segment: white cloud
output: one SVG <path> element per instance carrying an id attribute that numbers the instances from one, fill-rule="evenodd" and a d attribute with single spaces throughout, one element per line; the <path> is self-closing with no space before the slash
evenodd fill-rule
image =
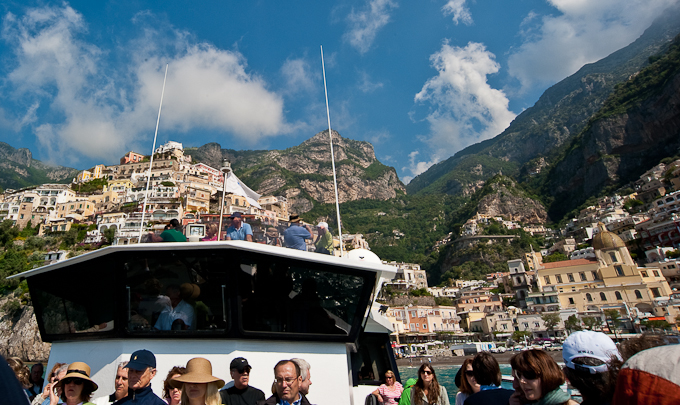
<path id="1" fill-rule="evenodd" d="M 388 130 L 378 130 L 376 131 L 370 131 L 365 135 L 365 139 L 366 139 L 373 145 L 379 145 L 392 138 Z"/>
<path id="2" fill-rule="evenodd" d="M 420 162 L 413 161 L 409 169 L 415 176 L 439 161 L 470 145 L 497 135 L 507 127 L 516 115 L 508 109 L 509 102 L 503 91 L 492 88 L 487 82 L 487 76 L 498 72 L 500 68 L 493 54 L 486 50 L 483 44 L 471 42 L 463 48 L 444 43 L 439 51 L 430 57 L 433 67 L 438 71 L 438 75 L 431 78 L 425 83 L 422 89 L 415 97 L 415 102 L 429 105 L 429 112 L 426 119 L 430 127 L 430 134 L 424 139 L 433 152 L 431 156 Z M 416 159 L 417 154 L 412 154 L 412 159 Z"/>
<path id="3" fill-rule="evenodd" d="M 555 16 L 549 15 L 538 19 L 533 12 L 524 20 L 521 34 L 524 35 L 524 43 L 512 52 L 508 60 L 509 74 L 518 80 L 523 90 L 528 90 L 533 87 L 549 85 L 574 73 L 585 64 L 594 62 L 631 43 L 669 6 L 678 0 L 600 0 L 596 1 L 580 0 L 547 0 L 561 13 Z M 530 23 L 536 23 L 534 27 L 526 27 Z"/>
<path id="4" fill-rule="evenodd" d="M 364 71 L 360 72 L 360 78 L 358 86 L 361 91 L 365 93 L 371 93 L 378 89 L 383 87 L 383 82 L 373 82 L 370 77 L 369 74 Z"/>
<path id="5" fill-rule="evenodd" d="M 418 151 L 412 151 L 409 155 L 409 165 L 402 167 L 402 172 L 409 172 L 413 175 L 405 176 L 400 180 L 406 184 L 410 183 L 411 180 L 416 176 L 423 173 L 427 170 L 432 166 L 440 161 L 440 160 L 437 156 L 433 156 L 431 160 L 427 161 L 418 161 L 418 155 L 421 153 Z"/>
<path id="6" fill-rule="evenodd" d="M 313 90 L 315 86 L 315 82 L 319 80 L 318 73 L 314 73 L 309 64 L 305 59 L 300 58 L 298 59 L 287 59 L 281 68 L 281 72 L 284 78 L 288 92 L 293 93 L 300 91 L 308 91 Z"/>
<path id="7" fill-rule="evenodd" d="M 268 85 L 258 76 L 248 72 L 245 59 L 238 52 L 222 50 L 205 43 L 191 43 L 186 32 L 158 33 L 146 27 L 142 35 L 119 50 L 132 57 L 129 66 L 110 68 L 106 59 L 109 55 L 81 38 L 87 29 L 83 16 L 67 5 L 30 9 L 21 17 L 9 14 L 5 17 L 2 35 L 14 51 L 15 63 L 7 78 L 5 91 L 24 105 L 30 105 L 22 120 L 23 125 L 35 125 L 33 130 L 42 147 L 49 152 L 53 160 L 57 155 L 69 157 L 72 163 L 80 156 L 104 159 L 126 150 L 150 138 L 154 128 L 160 99 L 165 63 L 170 63 L 160 125 L 163 130 L 187 131 L 198 128 L 221 131 L 248 144 L 254 144 L 265 137 L 286 133 L 291 128 L 284 118 L 282 97 L 268 89 Z M 148 37 L 161 36 L 166 43 L 160 45 L 144 40 Z"/>
<path id="8" fill-rule="evenodd" d="M 362 54 L 367 53 L 374 41 L 378 31 L 384 27 L 390 20 L 390 12 L 398 6 L 394 0 L 369 0 L 367 6 L 362 10 L 356 13 L 353 8 L 347 18 L 349 25 L 349 31 L 344 34 L 344 40 L 348 42 Z"/>
<path id="9" fill-rule="evenodd" d="M 456 25 L 460 22 L 469 25 L 473 23 L 473 20 L 469 10 L 467 7 L 465 7 L 466 0 L 450 0 L 441 8 L 445 16 L 452 15 L 452 20 Z"/>

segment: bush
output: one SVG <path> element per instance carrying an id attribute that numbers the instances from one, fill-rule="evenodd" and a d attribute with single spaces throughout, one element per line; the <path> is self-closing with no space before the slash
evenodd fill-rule
<path id="1" fill-rule="evenodd" d="M 10 299 L 2 306 L 2 310 L 8 317 L 12 317 L 20 310 L 21 306 L 19 300 L 14 299 Z"/>

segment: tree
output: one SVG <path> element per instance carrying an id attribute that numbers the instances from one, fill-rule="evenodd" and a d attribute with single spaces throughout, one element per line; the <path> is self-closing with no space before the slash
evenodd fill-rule
<path id="1" fill-rule="evenodd" d="M 112 244 L 115 239 L 116 229 L 114 226 L 103 231 L 103 235 L 109 245 Z"/>
<path id="2" fill-rule="evenodd" d="M 557 251 L 548 256 L 544 257 L 543 262 L 546 263 L 562 261 L 565 261 L 569 259 L 564 253 Z"/>
<path id="3" fill-rule="evenodd" d="M 541 317 L 547 330 L 552 332 L 555 328 L 560 322 L 560 318 L 558 314 L 554 313 L 547 313 L 541 316 Z"/>
<path id="4" fill-rule="evenodd" d="M 586 329 L 591 330 L 595 329 L 596 327 L 598 330 L 602 323 L 600 318 L 598 317 L 585 317 L 582 319 L 584 326 L 585 324 Z"/>
<path id="5" fill-rule="evenodd" d="M 577 317 L 576 315 L 570 315 L 565 322 L 565 328 L 569 334 L 573 331 L 577 331 L 582 330 L 581 323 Z"/>
<path id="6" fill-rule="evenodd" d="M 664 320 L 644 320 L 640 323 L 644 326 L 645 326 L 653 331 L 656 329 L 664 330 L 668 329 L 671 325 L 671 324 Z"/>
<path id="7" fill-rule="evenodd" d="M 454 304 L 452 300 L 450 298 L 446 297 L 435 297 L 435 302 L 437 305 L 444 306 L 453 306 Z"/>
<path id="8" fill-rule="evenodd" d="M 520 342 L 525 340 L 525 338 L 529 338 L 532 334 L 531 332 L 527 331 L 514 331 L 511 338 L 516 342 Z"/>
<path id="9" fill-rule="evenodd" d="M 612 330 L 616 338 L 618 338 L 616 332 L 617 328 L 621 325 L 620 317 L 620 313 L 615 309 L 608 309 L 604 310 L 605 318 L 607 324 Z"/>

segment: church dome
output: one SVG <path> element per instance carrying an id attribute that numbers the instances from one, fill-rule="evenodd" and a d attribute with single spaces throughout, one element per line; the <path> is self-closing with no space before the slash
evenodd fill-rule
<path id="1" fill-rule="evenodd" d="M 601 249 L 618 248 L 626 247 L 625 243 L 619 236 L 614 233 L 608 231 L 603 223 L 598 223 L 599 232 L 592 238 L 592 245 L 594 249 L 599 250 Z"/>

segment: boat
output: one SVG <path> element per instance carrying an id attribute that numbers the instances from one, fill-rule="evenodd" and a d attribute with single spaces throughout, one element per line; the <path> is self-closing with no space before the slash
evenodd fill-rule
<path id="1" fill-rule="evenodd" d="M 312 403 L 339 404 L 362 404 L 388 369 L 399 375 L 389 338 L 392 328 L 375 299 L 384 280 L 394 278 L 395 267 L 383 265 L 374 253 L 360 249 L 351 251 L 343 258 L 243 241 L 218 242 L 145 243 L 108 247 L 12 276 L 27 281 L 42 339 L 52 344 L 47 370 L 57 362 L 84 361 L 91 366 L 93 380 L 100 386 L 94 397 L 113 393 L 116 367 L 136 350 L 148 349 L 157 357 L 157 373 L 151 382 L 155 394 L 162 394 L 163 381 L 171 367 L 185 364 L 193 357 L 204 357 L 211 360 L 216 377 L 230 381 L 229 364 L 235 357 L 245 357 L 251 366 L 250 384 L 269 395 L 272 386 L 274 365 L 280 360 L 298 357 L 309 361 L 312 384 L 308 397 Z M 164 315 L 160 309 L 179 288 L 182 300 L 193 310 L 193 319 L 165 325 L 157 320 Z"/>

